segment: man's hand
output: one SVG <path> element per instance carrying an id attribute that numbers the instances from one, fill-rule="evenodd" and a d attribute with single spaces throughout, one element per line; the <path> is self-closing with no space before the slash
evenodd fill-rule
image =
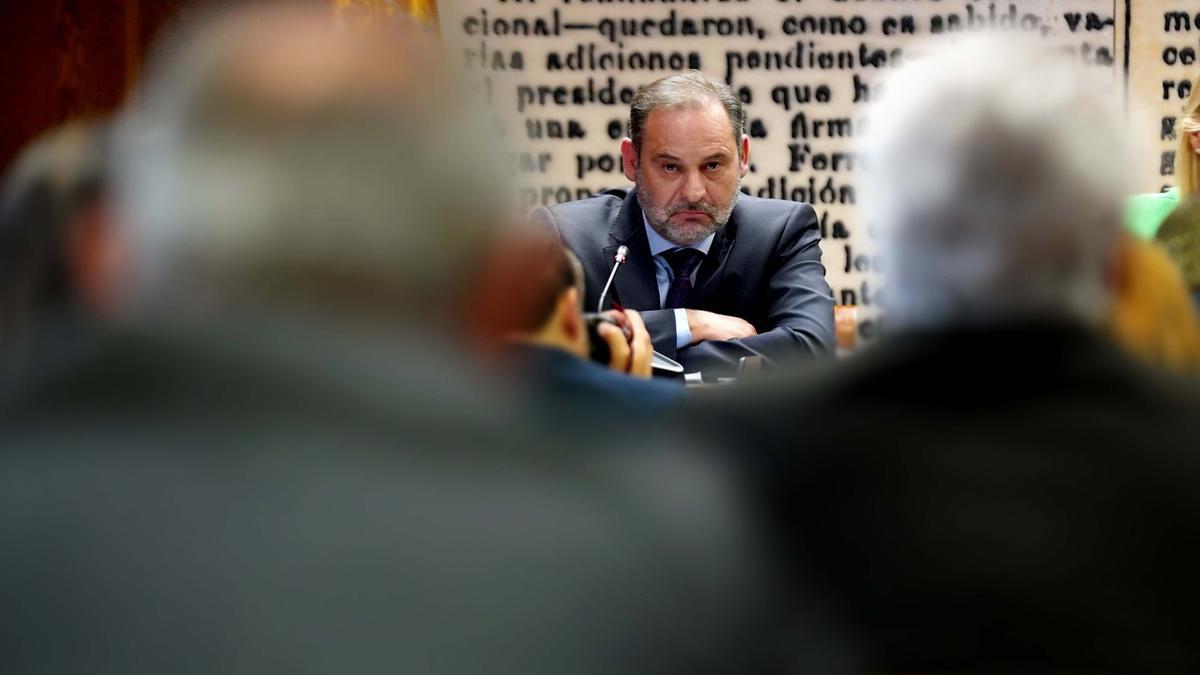
<path id="1" fill-rule="evenodd" d="M 608 345 L 611 354 L 609 368 L 635 377 L 649 378 L 652 372 L 651 359 L 653 351 L 652 341 L 641 317 L 636 311 L 630 310 L 620 311 L 612 310 L 604 314 L 615 321 L 618 325 L 600 323 L 597 327 L 597 333 Z"/>
<path id="2" fill-rule="evenodd" d="M 686 309 L 687 318 L 692 337 L 692 344 L 712 340 L 721 341 L 730 339 L 751 337 L 758 334 L 753 325 L 738 317 L 720 314 L 701 310 Z"/>

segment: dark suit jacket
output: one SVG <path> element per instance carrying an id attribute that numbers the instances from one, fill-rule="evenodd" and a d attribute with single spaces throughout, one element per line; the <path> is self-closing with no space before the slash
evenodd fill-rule
<path id="1" fill-rule="evenodd" d="M 807 569 L 862 636 L 866 670 L 934 672 L 964 670 L 1082 672 L 1107 671 L 1194 672 L 1200 669 L 1200 497 L 1200 394 L 1188 383 L 1160 376 L 1132 361 L 1106 340 L 1079 327 L 1029 324 L 915 334 L 891 339 L 845 361 L 816 368 L 793 380 L 698 413 L 701 420 L 718 417 L 729 442 L 757 476 L 757 489 L 785 547 L 788 570 Z"/>
<path id="2" fill-rule="evenodd" d="M 614 190 L 586 200 L 539 209 L 533 216 L 554 226 L 565 245 L 581 259 L 586 279 L 585 309 L 593 311 L 613 264 L 614 253 L 621 244 L 629 247 L 628 261 L 615 277 L 610 299 L 642 313 L 657 351 L 682 362 L 689 371 L 733 371 L 742 356 L 761 356 L 768 364 L 828 352 L 834 347 L 833 301 L 821 262 L 820 237 L 815 213 L 808 204 L 740 196 L 728 223 L 717 234 L 699 270 L 687 307 L 740 317 L 753 324 L 759 334 L 749 338 L 720 342 L 703 342 L 677 351 L 673 310 L 661 310 L 653 260 L 645 232 L 642 211 L 634 193 Z"/>
<path id="3" fill-rule="evenodd" d="M 599 364 L 575 356 L 557 348 L 514 343 L 508 350 L 509 361 L 528 401 L 531 413 L 544 423 L 558 423 L 575 432 L 593 428 L 598 420 L 620 419 L 624 423 L 649 423 L 684 400 L 686 389 L 681 382 L 658 379 L 641 379 L 615 372 Z"/>
<path id="4" fill-rule="evenodd" d="M 0 648 L 5 673 L 576 673 L 771 672 L 776 647 L 757 618 L 773 593 L 760 592 L 751 536 L 739 527 L 733 487 L 705 460 L 675 454 L 641 434 L 548 435 L 513 417 L 508 393 L 464 368 L 460 354 L 396 331 L 343 334 L 325 325 L 290 320 L 270 326 L 260 322 L 123 335 L 72 350 L 71 364 L 57 360 L 0 396 L 0 596 Z M 600 452 L 589 442 L 611 436 L 636 452 Z"/>

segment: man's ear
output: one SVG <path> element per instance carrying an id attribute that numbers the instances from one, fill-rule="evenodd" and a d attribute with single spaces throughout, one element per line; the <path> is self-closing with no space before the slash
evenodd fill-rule
<path id="1" fill-rule="evenodd" d="M 75 215 L 69 225 L 66 245 L 68 270 L 75 292 L 88 310 L 108 317 L 118 309 L 118 288 L 122 280 L 129 273 L 130 257 L 126 240 L 114 221 L 111 205 L 102 199 Z"/>
<path id="2" fill-rule="evenodd" d="M 739 177 L 745 177 L 748 171 L 750 159 L 749 138 L 747 135 L 743 134 L 740 143 L 740 148 Z"/>
<path id="3" fill-rule="evenodd" d="M 626 137 L 621 140 L 620 149 L 622 157 L 622 166 L 625 177 L 631 182 L 636 182 L 636 172 L 638 164 L 638 157 L 631 138 Z"/>
<path id="4" fill-rule="evenodd" d="M 581 303 L 578 289 L 573 287 L 561 293 L 555 307 L 555 318 L 572 352 L 582 358 L 587 358 L 589 349 L 587 332 L 581 308 Z"/>
<path id="5" fill-rule="evenodd" d="M 555 312 L 559 317 L 560 325 L 564 333 L 573 340 L 584 330 L 578 290 L 572 286 L 561 293 L 556 304 Z"/>

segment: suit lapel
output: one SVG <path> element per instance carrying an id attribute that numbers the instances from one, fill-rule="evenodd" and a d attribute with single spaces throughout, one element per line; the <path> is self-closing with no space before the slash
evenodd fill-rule
<path id="1" fill-rule="evenodd" d="M 738 226 L 736 205 L 727 224 L 717 232 L 713 242 L 697 273 L 696 280 L 689 304 L 707 295 L 714 288 L 719 285 L 719 281 L 725 272 L 727 260 L 735 242 Z"/>
<path id="2" fill-rule="evenodd" d="M 638 310 L 659 309 L 660 305 L 654 260 L 651 255 L 643 221 L 642 211 L 634 193 L 630 191 L 610 231 L 610 245 L 603 249 L 610 271 L 613 257 L 621 244 L 629 247 L 628 259 L 617 273 L 613 283 L 615 291 L 614 298 L 627 308 Z"/>
<path id="3" fill-rule="evenodd" d="M 634 192 L 630 190 L 609 233 L 610 245 L 603 249 L 605 260 L 609 261 L 609 271 L 614 255 L 621 244 L 629 247 L 628 259 L 616 276 L 610 296 L 626 307 L 633 309 L 657 309 L 661 307 L 658 291 L 655 264 L 650 252 L 641 208 Z M 697 273 L 695 287 L 689 305 L 711 293 L 719 284 L 735 241 L 739 225 L 736 205 L 727 224 L 719 230 Z"/>

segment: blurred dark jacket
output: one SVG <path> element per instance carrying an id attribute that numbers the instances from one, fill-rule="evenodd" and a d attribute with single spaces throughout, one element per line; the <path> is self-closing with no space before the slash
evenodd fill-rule
<path id="1" fill-rule="evenodd" d="M 775 385 L 738 401 L 721 401 L 721 429 L 758 482 L 762 506 L 773 522 L 786 567 L 828 592 L 836 611 L 860 636 L 867 668 L 882 671 L 1037 671 L 1130 670 L 1169 672 L 1200 670 L 1200 437 L 1200 396 L 1186 384 L 1148 372 L 1104 339 L 1076 326 L 1030 323 L 897 336 L 823 373 Z M 711 419 L 716 412 L 704 408 L 700 419 Z"/>
<path id="2" fill-rule="evenodd" d="M 682 383 L 674 380 L 636 378 L 616 372 L 557 348 L 530 344 L 514 343 L 507 347 L 507 361 L 521 387 L 533 414 L 543 418 L 554 418 L 580 433 L 612 429 L 613 424 L 651 424 L 686 399 L 686 390 Z"/>
<path id="3" fill-rule="evenodd" d="M 453 354 L 420 340 L 254 320 L 232 327 L 170 327 L 110 336 L 72 351 L 72 362 L 38 374 L 0 403 L 0 593 L 0 648 L 6 673 L 181 673 L 494 673 L 771 672 L 781 665 L 767 614 L 772 603 L 728 477 L 711 464 L 644 437 L 645 453 L 580 452 L 587 437 L 568 442 L 519 423 L 488 381 L 463 372 Z"/>

